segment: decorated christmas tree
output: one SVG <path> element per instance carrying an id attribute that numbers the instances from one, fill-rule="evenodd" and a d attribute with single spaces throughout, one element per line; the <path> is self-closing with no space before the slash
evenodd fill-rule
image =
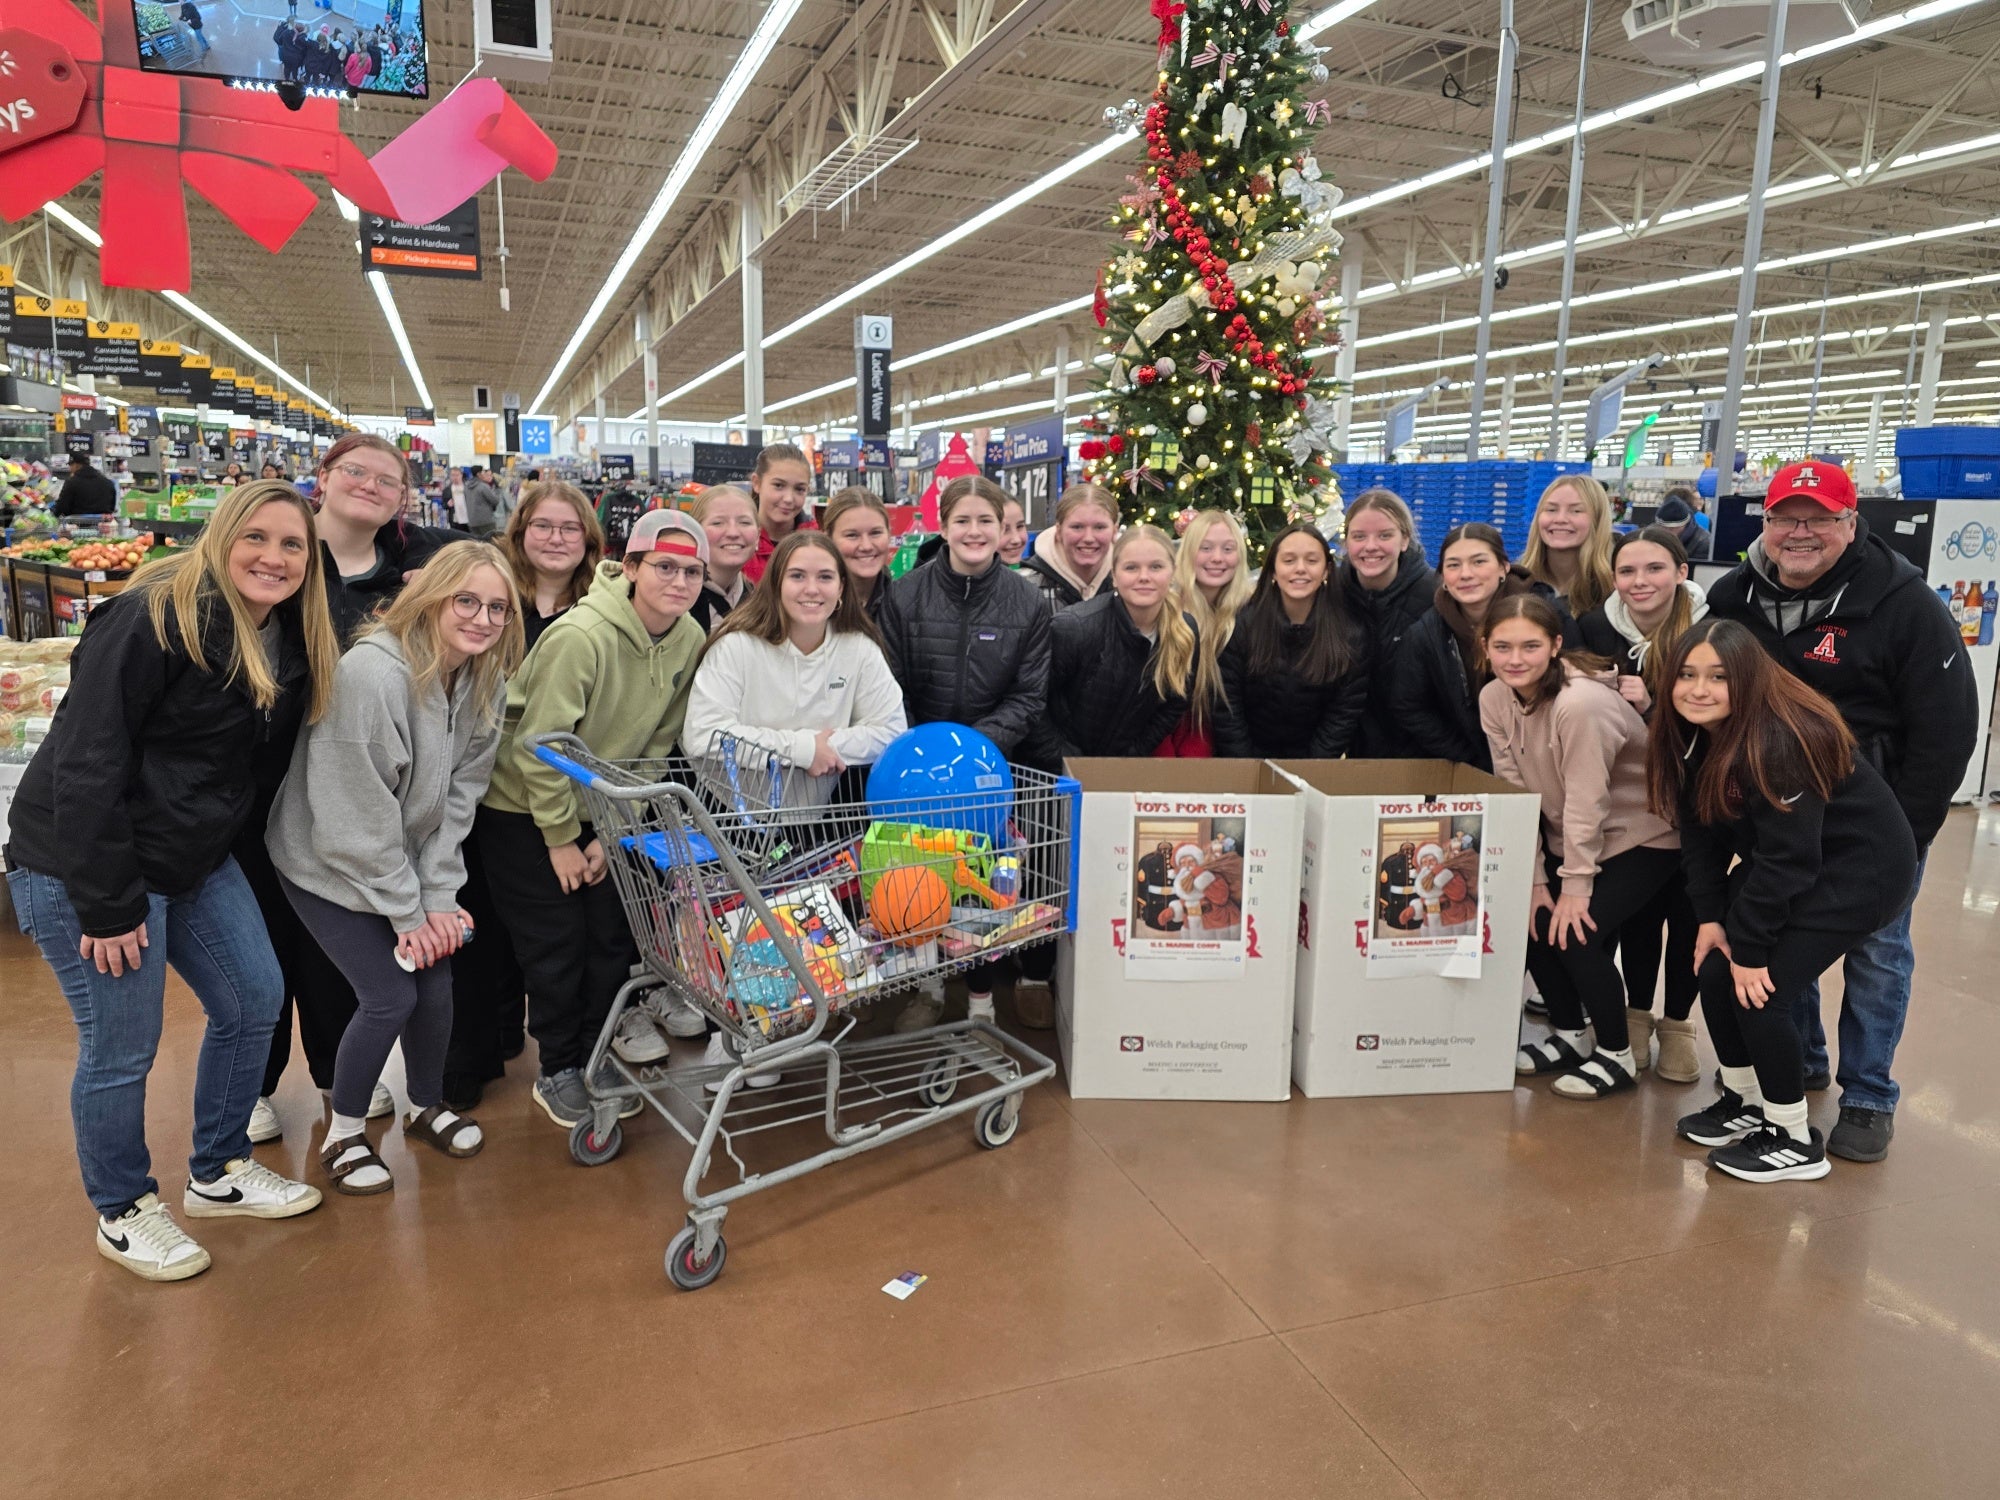
<path id="1" fill-rule="evenodd" d="M 1326 103 L 1305 95 L 1327 76 L 1315 50 L 1292 39 L 1286 0 L 1153 0 L 1161 50 L 1157 89 L 1142 114 L 1136 100 L 1106 115 L 1141 127 L 1147 158 L 1114 218 L 1122 240 L 1100 274 L 1095 314 L 1112 354 L 1081 450 L 1088 476 L 1120 494 L 1126 519 L 1174 528 L 1196 509 L 1235 510 L 1258 541 L 1294 520 L 1315 518 L 1339 503 L 1328 465 L 1334 381 L 1316 374 L 1303 350 L 1326 339 L 1320 306 L 1338 239 L 1329 218 L 1340 198 L 1310 154 L 1310 130 L 1326 118 Z"/>

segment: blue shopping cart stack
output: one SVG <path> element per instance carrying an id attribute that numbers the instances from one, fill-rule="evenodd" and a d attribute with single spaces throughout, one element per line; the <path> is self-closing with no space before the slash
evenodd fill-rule
<path id="1" fill-rule="evenodd" d="M 1560 475 L 1589 472 L 1585 461 L 1482 461 L 1337 465 L 1334 472 L 1344 498 L 1350 500 L 1367 488 L 1382 487 L 1397 493 L 1410 505 L 1424 554 L 1435 563 L 1445 536 L 1457 526 L 1471 522 L 1486 522 L 1501 532 L 1510 557 L 1518 558 L 1525 547 L 1533 511 L 1544 488 Z"/>

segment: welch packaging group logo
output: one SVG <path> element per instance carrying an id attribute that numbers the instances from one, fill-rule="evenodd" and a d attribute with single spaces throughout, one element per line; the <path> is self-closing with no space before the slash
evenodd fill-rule
<path id="1" fill-rule="evenodd" d="M 1120 1039 L 1120 1051 L 1124 1053 L 1139 1053 L 1145 1051 L 1145 1041 L 1143 1036 L 1131 1035 L 1122 1035 Z"/>
<path id="2" fill-rule="evenodd" d="M 1356 1039 L 1356 1050 L 1361 1052 L 1380 1051 L 1380 1039 L 1379 1034 L 1359 1034 Z"/>

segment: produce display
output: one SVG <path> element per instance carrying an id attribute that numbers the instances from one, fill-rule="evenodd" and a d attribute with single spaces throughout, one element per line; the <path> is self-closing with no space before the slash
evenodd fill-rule
<path id="1" fill-rule="evenodd" d="M 0 555 L 28 561 L 56 565 L 84 571 L 128 572 L 146 560 L 155 543 L 154 535 L 149 532 L 127 537 L 32 538 L 1 549 Z"/>

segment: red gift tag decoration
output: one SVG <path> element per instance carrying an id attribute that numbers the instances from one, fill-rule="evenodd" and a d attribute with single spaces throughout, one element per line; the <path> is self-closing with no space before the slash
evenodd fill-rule
<path id="1" fill-rule="evenodd" d="M 85 76 L 68 50 L 58 42 L 19 28 L 0 29 L 0 154 L 72 128 L 82 110 L 86 89 Z"/>

